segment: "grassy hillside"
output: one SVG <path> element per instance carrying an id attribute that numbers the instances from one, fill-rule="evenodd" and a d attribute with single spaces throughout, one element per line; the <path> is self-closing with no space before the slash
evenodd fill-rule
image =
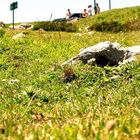
<path id="1" fill-rule="evenodd" d="M 134 31 L 140 30 L 140 6 L 136 6 L 138 7 L 125 8 L 121 9 L 114 9 L 100 13 L 99 15 L 92 16 L 85 19 L 81 19 L 76 25 L 80 27 L 78 28 L 82 28 L 84 29 L 89 26 L 92 29 L 90 30 L 105 31 L 117 32 L 124 31 L 129 31 L 136 30 Z"/>
<path id="2" fill-rule="evenodd" d="M 140 100 L 139 96 L 140 92 L 140 63 L 129 63 L 121 67 L 96 67 L 80 64 L 69 67 L 65 69 L 60 66 L 63 62 L 76 55 L 81 48 L 85 48 L 107 40 L 120 43 L 124 47 L 136 45 L 140 45 L 140 31 L 121 32 L 117 33 L 96 32 L 95 30 L 93 34 L 82 34 L 79 36 L 75 33 L 58 32 L 26 31 L 26 37 L 21 39 L 13 40 L 12 36 L 22 31 L 14 31 L 6 29 L 4 34 L 0 39 L 0 119 L 0 139 L 5 140 L 45 140 L 43 139 L 50 140 L 91 140 L 95 139 L 100 140 L 106 139 L 115 140 L 135 140 L 140 139 Z M 84 28 L 90 25 L 92 17 L 80 20 L 77 24 L 80 28 Z M 68 72 L 75 75 L 74 79 L 70 83 L 65 81 Z M 112 10 L 112 16 L 113 14 L 115 10 Z M 86 23 L 83 26 L 82 22 Z"/>

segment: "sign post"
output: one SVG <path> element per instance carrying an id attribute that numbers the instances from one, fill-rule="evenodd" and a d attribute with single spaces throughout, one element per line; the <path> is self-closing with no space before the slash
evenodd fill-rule
<path id="1" fill-rule="evenodd" d="M 111 0 L 109 0 L 109 10 L 111 10 Z"/>
<path id="2" fill-rule="evenodd" d="M 13 19 L 13 30 L 14 28 L 14 11 L 17 7 L 18 9 L 18 2 L 17 1 L 10 4 L 10 10 L 13 11 L 13 15 L 12 13 Z"/>
<path id="3" fill-rule="evenodd" d="M 96 0 L 94 0 L 94 12 L 95 14 L 96 6 Z"/>

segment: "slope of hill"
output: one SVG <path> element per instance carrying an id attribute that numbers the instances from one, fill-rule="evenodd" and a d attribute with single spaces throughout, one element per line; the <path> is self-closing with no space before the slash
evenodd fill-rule
<path id="1" fill-rule="evenodd" d="M 136 62 L 129 63 L 121 67 L 102 67 L 79 64 L 73 66 L 62 68 L 60 64 L 79 53 L 79 50 L 96 44 L 100 42 L 108 40 L 112 42 L 118 42 L 124 47 L 136 45 L 140 45 L 140 31 L 120 32 L 116 33 L 108 32 L 99 32 L 95 31 L 90 34 L 84 32 L 80 34 L 64 32 L 46 32 L 41 30 L 37 31 L 28 30 L 24 31 L 25 37 L 13 40 L 13 35 L 23 32 L 23 30 L 13 30 L 5 29 L 5 32 L 1 32 L 0 41 L 0 122 L 0 139 L 3 140 L 80 140 L 133 140 L 140 140 L 140 64 Z M 97 16 L 79 20 L 76 24 L 83 29 L 87 26 L 91 26 L 93 22 L 91 19 L 96 20 L 103 14 L 107 18 L 111 17 L 105 12 Z M 112 15 L 117 10 L 107 11 Z M 132 10 L 137 11 L 140 7 L 136 7 Z M 113 16 L 111 20 L 115 20 Z M 121 20 L 120 22 L 125 22 Z"/>
<path id="2" fill-rule="evenodd" d="M 104 12 L 103 12 L 98 15 L 93 16 L 88 18 L 79 20 L 80 21 L 75 24 L 80 28 L 84 28 L 88 26 L 89 26 L 91 30 L 102 31 L 120 32 L 121 31 L 129 31 L 136 30 L 134 31 L 140 30 L 140 6 L 136 6 L 138 7 L 125 8 L 121 9 L 114 9 Z"/>

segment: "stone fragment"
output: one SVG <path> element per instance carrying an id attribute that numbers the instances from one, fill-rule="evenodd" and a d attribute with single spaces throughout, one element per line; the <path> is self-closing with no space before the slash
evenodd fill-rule
<path id="1" fill-rule="evenodd" d="M 106 42 L 102 42 L 95 45 L 82 50 L 78 55 L 70 59 L 62 64 L 62 66 L 67 65 L 69 65 L 77 63 L 78 61 L 82 61 L 85 64 L 98 65 L 103 67 L 106 66 L 118 66 L 124 64 L 125 64 L 130 61 L 135 61 L 136 59 L 135 55 L 140 54 L 140 46 L 134 46 L 126 48 L 121 48 L 121 45 L 118 43 L 112 43 L 108 41 L 104 41 Z"/>

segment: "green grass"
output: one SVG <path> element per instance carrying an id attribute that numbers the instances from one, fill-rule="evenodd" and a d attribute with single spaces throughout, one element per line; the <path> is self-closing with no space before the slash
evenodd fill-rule
<path id="1" fill-rule="evenodd" d="M 76 36 L 75 33 L 57 32 L 53 32 L 27 31 L 28 33 L 25 38 L 17 40 L 13 40 L 11 36 L 22 31 L 10 31 L 6 29 L 4 34 L 0 39 L 0 119 L 0 139 L 5 140 L 9 139 L 24 140 L 30 139 L 41 140 L 47 139 L 64 140 L 100 140 L 104 139 L 117 140 L 135 140 L 140 138 L 140 100 L 139 96 L 140 92 L 140 63 L 129 63 L 121 67 L 101 67 L 78 64 L 71 67 L 71 72 L 75 74 L 75 79 L 67 83 L 64 81 L 65 75 L 65 70 L 60 66 L 63 62 L 76 55 L 80 49 L 94 45 L 102 41 L 108 41 L 121 43 L 122 47 L 126 47 L 140 44 L 140 32 L 136 31 L 115 33 L 95 32 L 90 35 L 86 34 L 82 34 L 82 36 Z M 117 76 L 117 79 L 112 77 Z M 81 21 L 77 22 L 80 24 Z"/>
<path id="2" fill-rule="evenodd" d="M 89 17 L 85 19 L 80 19 L 78 23 L 75 23 L 76 25 L 84 31 L 85 31 L 85 28 L 88 27 L 92 30 L 103 31 L 115 32 L 126 31 L 130 31 L 134 30 L 136 31 L 140 30 L 140 6 L 135 6 L 137 7 L 114 9 L 108 11 L 102 12 L 100 14 Z"/>

